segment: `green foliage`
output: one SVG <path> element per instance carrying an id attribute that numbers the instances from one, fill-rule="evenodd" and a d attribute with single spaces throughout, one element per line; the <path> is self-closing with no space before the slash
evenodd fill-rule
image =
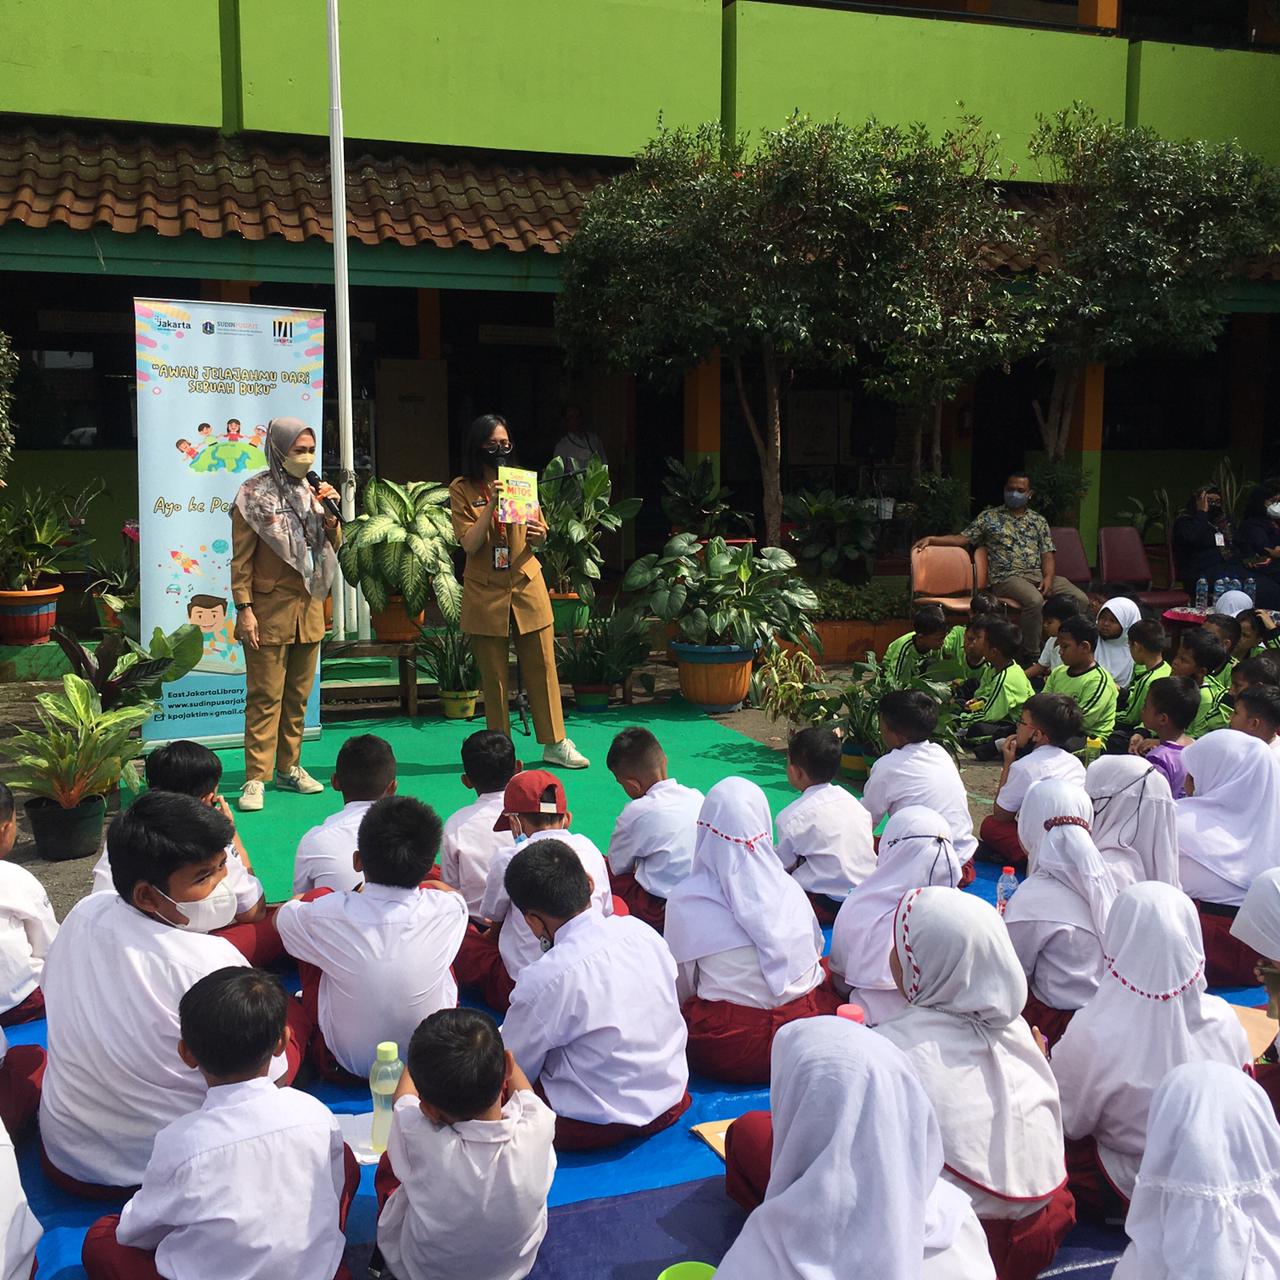
<path id="1" fill-rule="evenodd" d="M 1224 512 L 1233 520 L 1237 521 L 1241 518 L 1247 495 L 1255 482 L 1239 474 L 1236 470 L 1229 456 L 1224 455 L 1214 473 L 1213 482 L 1219 489 L 1222 499 Z"/>
<path id="2" fill-rule="evenodd" d="M 1116 517 L 1133 525 L 1138 531 L 1144 542 L 1158 542 L 1171 530 L 1176 514 L 1168 489 L 1161 487 L 1153 491 L 1149 502 L 1131 494 L 1126 500 L 1128 507 L 1116 513 Z"/>
<path id="3" fill-rule="evenodd" d="M 860 588 L 834 581 L 829 581 L 816 585 L 817 604 L 812 616 L 817 621 L 840 621 L 853 620 L 877 623 L 911 617 L 911 602 L 908 589 L 904 586 L 875 583 Z"/>
<path id="4" fill-rule="evenodd" d="M 711 459 L 703 457 L 692 470 L 671 456 L 666 461 L 667 474 L 664 478 L 661 505 L 675 532 L 691 532 L 704 540 L 714 536 L 731 536 L 731 526 L 750 532 L 753 525 L 752 517 L 744 511 L 733 509 L 730 505 L 731 490 L 720 485 Z"/>
<path id="5" fill-rule="evenodd" d="M 14 425 L 11 417 L 13 401 L 12 387 L 19 371 L 19 363 L 8 336 L 0 330 L 0 486 L 4 485 L 4 478 L 12 461 L 12 454 L 15 442 Z"/>
<path id="6" fill-rule="evenodd" d="M 1077 464 L 1043 458 L 1031 465 L 1029 478 L 1034 492 L 1032 506 L 1052 525 L 1062 525 L 1076 513 L 1089 488 L 1089 481 Z"/>
<path id="7" fill-rule="evenodd" d="M 722 538 L 714 537 L 702 548 L 694 534 L 684 533 L 672 537 L 660 554 L 649 554 L 633 562 L 624 579 L 622 589 L 636 594 L 636 604 L 665 622 L 676 622 L 680 640 L 701 645 L 735 645 L 747 649 L 770 646 L 777 637 L 807 644 L 816 640 L 808 616 L 818 602 L 811 588 L 798 577 L 794 557 L 777 547 L 768 547 L 755 555 L 750 547 L 728 547 Z"/>
<path id="8" fill-rule="evenodd" d="M 608 467 L 593 455 L 585 469 L 566 476 L 564 458 L 554 457 L 547 463 L 539 482 L 539 500 L 547 531 L 546 541 L 535 550 L 554 591 L 575 592 L 587 603 L 592 603 L 603 563 L 599 542 L 602 533 L 619 531 L 624 521 L 635 518 L 643 499 L 633 497 L 611 502 L 612 484 Z"/>
<path id="9" fill-rule="evenodd" d="M 953 476 L 924 474 L 916 482 L 911 493 L 911 501 L 916 505 L 915 528 L 919 533 L 929 535 L 947 535 L 957 533 L 970 522 L 970 501 L 969 484 Z"/>
<path id="10" fill-rule="evenodd" d="M 120 707 L 149 706 L 160 696 L 162 684 L 178 680 L 195 668 L 203 653 L 203 638 L 199 628 L 191 624 L 184 624 L 168 635 L 156 627 L 149 646 L 145 649 L 118 630 L 108 631 L 94 650 L 90 650 L 65 628 L 53 627 L 51 635 L 67 657 L 74 673 L 90 685 L 99 698 L 104 710 L 110 711 Z"/>
<path id="11" fill-rule="evenodd" d="M 460 611 L 462 590 L 454 571 L 452 550 L 457 544 L 450 514 L 450 499 L 447 487 L 433 482 L 413 481 L 403 485 L 374 477 L 367 483 L 363 496 L 364 513 L 344 527 L 344 541 L 337 554 L 346 580 L 361 587 L 372 609 L 384 610 L 393 594 L 402 597 L 407 614 L 413 618 L 424 612 L 433 593 L 445 617 L 455 621 Z"/>
<path id="12" fill-rule="evenodd" d="M 608 612 L 593 612 L 586 625 L 580 632 L 557 643 L 556 655 L 558 675 L 574 686 L 615 686 L 623 683 L 649 656 L 651 638 L 650 625 L 641 611 L 630 607 L 619 610 L 611 607 Z"/>
<path id="13" fill-rule="evenodd" d="M 441 628 L 423 628 L 417 642 L 416 665 L 443 692 L 470 692 L 479 689 L 479 672 L 468 636 L 454 623 Z"/>
<path id="14" fill-rule="evenodd" d="M 135 791 L 139 783 L 133 760 L 135 749 L 132 735 L 152 713 L 150 701 L 104 711 L 100 698 L 90 683 L 75 674 L 63 676 L 63 691 L 37 694 L 36 709 L 41 725 L 40 731 L 18 730 L 14 736 L 0 741 L 0 755 L 17 766 L 5 776 L 10 786 L 53 801 L 65 808 L 72 808 L 89 796 L 104 794 L 122 781 Z"/>
<path id="15" fill-rule="evenodd" d="M 832 578 L 865 582 L 869 576 L 878 539 L 878 522 L 863 502 L 847 494 L 837 495 L 831 488 L 819 491 L 802 490 L 784 498 L 784 515 L 798 526 L 792 535 L 801 569 L 810 580 L 821 581 Z"/>
<path id="16" fill-rule="evenodd" d="M 750 703 L 775 721 L 784 719 L 789 722 L 801 721 L 810 700 L 810 687 L 827 683 L 826 674 L 805 649 L 787 649 L 777 647 L 768 653 L 753 673 L 750 688 Z"/>
<path id="17" fill-rule="evenodd" d="M 24 590 L 33 588 L 41 577 L 55 574 L 70 566 L 82 552 L 85 542 L 76 543 L 65 503 L 58 493 L 45 491 L 39 487 L 29 491 L 25 489 L 0 504 L 0 590 Z"/>

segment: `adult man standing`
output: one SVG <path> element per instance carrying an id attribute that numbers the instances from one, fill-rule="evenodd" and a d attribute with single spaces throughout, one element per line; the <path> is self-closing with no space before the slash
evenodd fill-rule
<path id="1" fill-rule="evenodd" d="M 1033 492 L 1028 474 L 1015 472 L 1004 482 L 1004 505 L 983 510 L 961 534 L 925 537 L 914 544 L 921 549 L 932 546 L 987 547 L 990 589 L 1020 605 L 1024 654 L 1031 656 L 1038 654 L 1042 644 L 1041 617 L 1045 597 L 1061 593 L 1077 599 L 1082 610 L 1087 607 L 1087 597 L 1077 587 L 1056 573 L 1055 547 L 1045 518 L 1028 507 Z"/>

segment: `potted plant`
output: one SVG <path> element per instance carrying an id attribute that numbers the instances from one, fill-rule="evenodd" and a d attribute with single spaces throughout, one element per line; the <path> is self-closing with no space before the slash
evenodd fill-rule
<path id="1" fill-rule="evenodd" d="M 74 561 L 80 548 L 75 544 L 64 506 L 55 495 L 48 495 L 38 488 L 0 504 L 0 643 L 19 645 L 46 644 L 56 617 L 57 601 L 64 589 L 61 583 L 44 582 Z"/>
<path id="2" fill-rule="evenodd" d="M 808 615 L 817 603 L 813 590 L 798 577 L 794 557 L 781 548 L 767 547 L 755 555 L 750 547 L 729 547 L 721 537 L 710 538 L 702 555 L 698 538 L 689 532 L 674 536 L 659 554 L 649 554 L 635 561 L 624 578 L 623 589 L 637 593 L 637 604 L 675 626 L 679 639 L 673 642 L 682 694 L 689 702 L 713 713 L 737 709 L 748 691 L 755 651 L 772 646 L 777 636 L 803 645 L 815 639 Z"/>
<path id="3" fill-rule="evenodd" d="M 564 459 L 554 456 L 546 466 L 539 483 L 539 501 L 547 531 L 546 540 L 536 550 L 550 589 L 556 634 L 567 634 L 585 625 L 603 562 L 599 541 L 603 532 L 616 532 L 639 512 L 643 499 L 632 497 L 612 502 L 612 484 L 607 466 L 593 456 L 584 470 L 566 474 Z"/>
<path id="4" fill-rule="evenodd" d="M 468 719 L 474 716 L 479 692 L 479 673 L 469 639 L 455 623 L 447 623 L 443 628 L 422 628 L 417 643 L 417 666 L 438 688 L 445 717 L 449 719 Z"/>
<path id="5" fill-rule="evenodd" d="M 432 593 L 447 620 L 457 620 L 461 602 L 461 588 L 454 571 L 452 551 L 457 544 L 449 509 L 448 487 L 427 481 L 413 481 L 403 484 L 371 477 L 363 492 L 363 513 L 345 526 L 343 543 L 337 554 L 347 582 L 360 586 L 370 606 L 372 627 L 378 639 L 387 643 L 416 641 Z"/>
<path id="6" fill-rule="evenodd" d="M 128 541 L 118 556 L 88 561 L 86 565 L 88 579 L 87 592 L 93 601 L 101 629 L 122 630 L 136 638 L 138 634 L 140 599 L 140 572 L 136 545 Z"/>
<path id="7" fill-rule="evenodd" d="M 882 654 L 892 640 L 909 630 L 910 602 L 905 589 L 885 583 L 873 583 L 859 588 L 831 580 L 815 585 L 817 604 L 812 617 L 822 659 L 830 663 L 855 661 L 869 650 Z"/>
<path id="8" fill-rule="evenodd" d="M 812 687 L 827 684 L 827 675 L 804 648 L 778 646 L 768 653 L 752 676 L 750 687 L 750 703 L 774 721 L 785 719 L 791 723 L 803 720 L 810 703 Z"/>
<path id="9" fill-rule="evenodd" d="M 746 512 L 732 508 L 729 503 L 731 491 L 720 484 L 712 460 L 705 456 L 692 468 L 669 456 L 665 461 L 667 473 L 663 481 L 662 509 L 670 521 L 672 533 L 690 532 L 703 541 L 715 536 L 723 536 L 729 545 L 742 545 L 754 543 L 754 537 L 728 537 L 728 531 L 734 527 L 746 530 L 749 535 L 753 525 L 752 517 Z"/>
<path id="10" fill-rule="evenodd" d="M 90 650 L 66 629 L 54 626 L 50 637 L 63 649 L 74 674 L 87 682 L 99 698 L 102 709 L 108 711 L 127 706 L 151 705 L 160 698 L 162 684 L 180 679 L 196 667 L 203 653 L 203 637 L 198 627 L 188 622 L 167 635 L 158 627 L 154 630 L 149 647 L 144 648 L 121 630 L 108 631 L 94 650 Z"/>
<path id="11" fill-rule="evenodd" d="M 151 714 L 154 704 L 147 700 L 106 711 L 93 687 L 78 675 L 66 674 L 61 692 L 46 692 L 36 696 L 40 731 L 22 730 L 0 743 L 0 753 L 17 766 L 6 778 L 11 787 L 32 793 L 24 808 L 32 828 L 38 855 L 47 860 L 66 860 L 97 854 L 101 844 L 107 794 L 123 780 L 132 790 L 139 785 L 134 759 L 133 734 Z"/>
<path id="12" fill-rule="evenodd" d="M 804 490 L 785 496 L 783 513 L 795 527 L 791 535 L 797 560 L 802 570 L 811 581 L 839 580 L 865 582 L 870 575 L 873 555 L 877 545 L 877 520 L 859 501 L 848 495 L 837 495 L 831 488 L 819 491 Z"/>
<path id="13" fill-rule="evenodd" d="M 638 666 L 645 662 L 650 652 L 651 634 L 648 622 L 641 612 L 633 608 L 619 610 L 612 608 L 608 612 L 592 613 L 582 631 L 557 643 L 557 670 L 560 678 L 573 686 L 576 708 L 585 711 L 601 711 L 607 709 L 614 689 L 626 682 Z"/>

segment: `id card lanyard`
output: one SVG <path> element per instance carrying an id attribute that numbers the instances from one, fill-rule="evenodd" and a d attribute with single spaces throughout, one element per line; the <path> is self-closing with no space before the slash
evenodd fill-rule
<path id="1" fill-rule="evenodd" d="M 493 508 L 492 517 L 494 527 L 491 551 L 493 569 L 503 571 L 509 570 L 511 566 L 511 554 L 508 538 L 507 526 L 499 521 L 498 503 L 492 500 L 492 493 L 490 499 Z"/>

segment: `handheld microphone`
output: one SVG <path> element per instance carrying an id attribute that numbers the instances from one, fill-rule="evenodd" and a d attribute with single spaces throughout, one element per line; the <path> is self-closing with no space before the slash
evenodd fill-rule
<path id="1" fill-rule="evenodd" d="M 343 519 L 339 505 L 331 498 L 323 498 L 319 500 L 327 513 L 335 518 L 341 523 Z M 306 479 L 312 490 L 317 492 L 322 482 L 320 477 L 315 471 L 307 472 Z"/>

